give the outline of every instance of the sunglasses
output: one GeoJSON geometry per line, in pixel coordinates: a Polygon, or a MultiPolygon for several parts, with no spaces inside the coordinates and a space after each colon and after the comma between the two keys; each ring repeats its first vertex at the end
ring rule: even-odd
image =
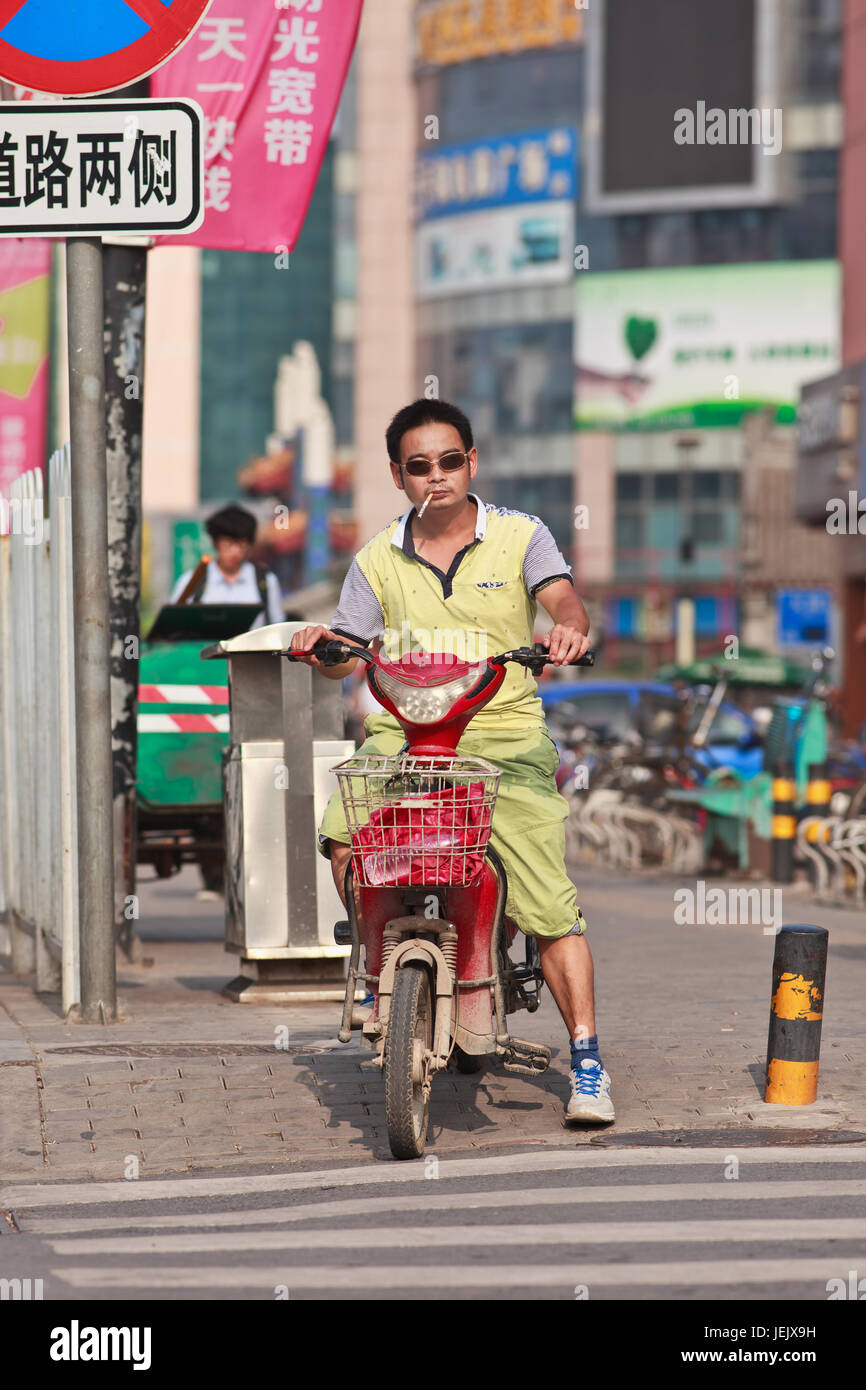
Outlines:
{"type": "Polygon", "coordinates": [[[443,472],[455,471],[461,468],[468,459],[468,453],[457,451],[448,451],[437,460],[431,460],[424,457],[411,457],[403,466],[411,477],[425,477],[429,475],[435,463],[438,463],[443,472]]]}

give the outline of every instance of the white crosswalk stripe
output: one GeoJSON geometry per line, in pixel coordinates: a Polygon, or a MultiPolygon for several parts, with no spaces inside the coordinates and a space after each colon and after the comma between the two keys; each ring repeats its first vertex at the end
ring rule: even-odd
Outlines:
{"type": "Polygon", "coordinates": [[[82,1184],[9,1185],[1,1196],[24,1236],[43,1241],[53,1297],[117,1292],[146,1297],[240,1295],[270,1299],[286,1288],[291,1296],[447,1296],[449,1289],[573,1299],[576,1286],[609,1291],[641,1289],[660,1299],[741,1286],[755,1298],[773,1297],[773,1287],[798,1288],[798,1297],[826,1298],[827,1283],[861,1267],[866,1230],[866,1146],[741,1150],[739,1179],[725,1177],[730,1151],[673,1149],[611,1150],[576,1148],[439,1162],[438,1181],[426,1180],[424,1164],[381,1164],[301,1173],[82,1184]],[[810,1169],[808,1177],[785,1178],[789,1163],[810,1169]],[[229,1210],[213,1210],[213,1199],[232,1204],[229,1210]],[[840,1176],[824,1176],[819,1161],[840,1176]],[[206,1204],[207,1211],[189,1211],[190,1204],[206,1204]]]}
{"type": "Polygon", "coordinates": [[[853,1243],[866,1237],[866,1219],[778,1219],[696,1221],[590,1222],[556,1224],[531,1224],[432,1226],[322,1230],[267,1231],[190,1234],[165,1234],[137,1237],[64,1239],[51,1243],[51,1248],[59,1255],[124,1255],[272,1250],[350,1250],[484,1246],[576,1246],[591,1244],[700,1243],[730,1241],[782,1243],[794,1241],[850,1239],[853,1243]]]}
{"type": "MultiPolygon", "coordinates": [[[[205,1178],[186,1177],[148,1180],[72,1183],[11,1184],[0,1189],[0,1207],[8,1209],[118,1201],[129,1202],[181,1197],[188,1198],[249,1195],[270,1192],[305,1191],[316,1188],[415,1184],[424,1179],[424,1163],[386,1163],[381,1165],[270,1175],[205,1178]]],[[[439,1161],[439,1178],[483,1177],[517,1173],[530,1175],[557,1170],[577,1171],[652,1166],[660,1167],[706,1165],[720,1169],[728,1152],[751,1164],[827,1164],[831,1157],[827,1145],[779,1147],[738,1147],[734,1144],[724,1150],[653,1146],[618,1150],[569,1147],[522,1154],[439,1161]]],[[[865,1163],[866,1147],[859,1145],[836,1146],[832,1152],[832,1163],[865,1163]]]]}
{"type": "MultiPolygon", "coordinates": [[[[523,1212],[529,1207],[570,1207],[615,1203],[650,1204],[697,1202],[783,1201],[792,1202],[816,1197],[816,1183],[800,1181],[717,1181],[710,1183],[653,1184],[621,1186],[561,1187],[521,1191],[510,1198],[523,1212]]],[[[125,1224],[136,1229],[164,1229],[275,1225],[358,1216],[371,1217],[381,1213],[419,1212],[419,1198],[387,1196],[301,1204],[287,1207],[171,1215],[131,1215],[124,1218],[125,1224]]],[[[63,1235],[115,1229],[119,1222],[117,1216],[63,1218],[30,1214],[20,1219],[25,1233],[63,1235]]],[[[441,1193],[425,1188],[423,1206],[425,1211],[478,1210],[507,1207],[510,1195],[502,1192],[441,1193]]],[[[821,1186],[826,1195],[841,1198],[866,1196],[866,1180],[835,1180],[821,1186]]]]}
{"type": "Polygon", "coordinates": [[[207,1265],[150,1271],[142,1267],[109,1271],[103,1266],[69,1268],[62,1275],[71,1286],[98,1289],[202,1289],[260,1290],[265,1297],[278,1286],[288,1286],[290,1293],[316,1291],[331,1295],[348,1290],[386,1291],[415,1289],[440,1290],[474,1288],[527,1290],[545,1288],[569,1294],[577,1283],[590,1288],[657,1286],[661,1298],[665,1290],[701,1286],[762,1285],[768,1289],[774,1284],[806,1283],[814,1288],[816,1297],[830,1279],[845,1275],[851,1255],[798,1260],[794,1267],[789,1260],[703,1261],[668,1263],[583,1263],[577,1259],[568,1264],[457,1265],[452,1262],[408,1268],[405,1264],[343,1267],[317,1266],[270,1266],[221,1268],[207,1265]]]}

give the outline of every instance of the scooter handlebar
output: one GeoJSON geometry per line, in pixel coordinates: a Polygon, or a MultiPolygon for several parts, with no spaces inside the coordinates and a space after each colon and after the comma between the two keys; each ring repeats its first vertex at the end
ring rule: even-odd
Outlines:
{"type": "Polygon", "coordinates": [[[322,639],[311,648],[295,651],[288,649],[274,652],[274,656],[282,656],[293,663],[303,656],[315,655],[325,667],[341,665],[347,661],[359,657],[370,663],[373,659],[372,654],[365,649],[348,643],[332,639],[322,639]]]}
{"type": "MultiPolygon", "coordinates": [[[[580,667],[592,667],[595,663],[595,653],[592,651],[588,651],[574,661],[566,664],[573,666],[580,667]]],[[[533,644],[533,652],[538,655],[543,655],[549,659],[549,654],[543,643],[538,642],[533,644]]]]}
{"type": "MultiPolygon", "coordinates": [[[[319,658],[323,666],[336,666],[354,658],[359,658],[370,664],[376,659],[366,649],[348,643],[331,639],[322,639],[309,649],[294,651],[290,649],[273,653],[294,662],[301,656],[313,655],[319,658]]],[[[539,642],[530,647],[517,648],[490,659],[494,665],[509,661],[523,665],[536,672],[552,661],[544,644],[539,642]]],[[[595,654],[589,651],[576,660],[566,664],[577,667],[593,667],[595,662],[595,654]]]]}
{"type": "MultiPolygon", "coordinates": [[[[503,653],[501,657],[492,659],[496,663],[511,661],[529,668],[534,674],[538,674],[546,664],[552,664],[548,649],[540,642],[535,642],[532,647],[517,648],[509,652],[503,653]]],[[[564,664],[577,667],[592,667],[595,663],[595,655],[593,651],[588,651],[572,662],[564,664]]]]}

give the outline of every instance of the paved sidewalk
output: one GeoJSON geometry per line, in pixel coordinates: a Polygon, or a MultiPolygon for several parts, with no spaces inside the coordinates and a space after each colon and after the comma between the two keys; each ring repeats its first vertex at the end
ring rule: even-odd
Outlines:
{"type": "MultiPolygon", "coordinates": [[[[0,1176],[7,1179],[115,1178],[223,1168],[274,1169],[309,1162],[388,1159],[381,1077],[355,1039],[344,1048],[337,1042],[338,1005],[261,1007],[233,1004],[218,992],[236,972],[236,959],[222,950],[220,905],[196,903],[194,875],[141,887],[145,964],[119,967],[122,1021],[112,1027],[63,1023],[57,996],[36,997],[28,983],[0,972],[0,1176]]],[[[434,1080],[429,1153],[441,1156],[510,1146],[682,1142],[741,1146],[756,1142],[866,1139],[866,1094],[860,1082],[866,955],[866,915],[811,906],[811,898],[786,890],[784,921],[827,925],[831,936],[819,1098],[813,1107],[766,1106],[762,1099],[773,939],[754,926],[675,926],[673,893],[684,881],[650,876],[625,878],[594,872],[579,879],[596,963],[600,1040],[618,1111],[614,1129],[565,1129],[562,1124],[568,1054],[563,1026],[548,994],[538,1014],[512,1016],[516,1034],[555,1045],[554,1063],[542,1078],[515,1077],[493,1067],[473,1078],[450,1073],[434,1080]]]]}

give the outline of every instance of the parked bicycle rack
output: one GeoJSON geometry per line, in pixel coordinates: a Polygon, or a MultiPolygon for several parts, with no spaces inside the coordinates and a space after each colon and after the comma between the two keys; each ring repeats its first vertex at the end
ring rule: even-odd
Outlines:
{"type": "Polygon", "coordinates": [[[622,792],[601,788],[594,792],[574,794],[570,797],[571,813],[566,826],[567,845],[570,853],[576,858],[633,871],[649,867],[663,868],[685,873],[698,872],[703,862],[702,838],[696,826],[683,818],[642,806],[624,799],[622,792]]]}
{"type": "Polygon", "coordinates": [[[848,896],[852,896],[855,904],[861,906],[866,902],[866,819],[860,818],[846,820],[839,817],[807,816],[799,822],[797,833],[797,858],[812,867],[816,900],[837,905],[843,904],[848,896]]]}

